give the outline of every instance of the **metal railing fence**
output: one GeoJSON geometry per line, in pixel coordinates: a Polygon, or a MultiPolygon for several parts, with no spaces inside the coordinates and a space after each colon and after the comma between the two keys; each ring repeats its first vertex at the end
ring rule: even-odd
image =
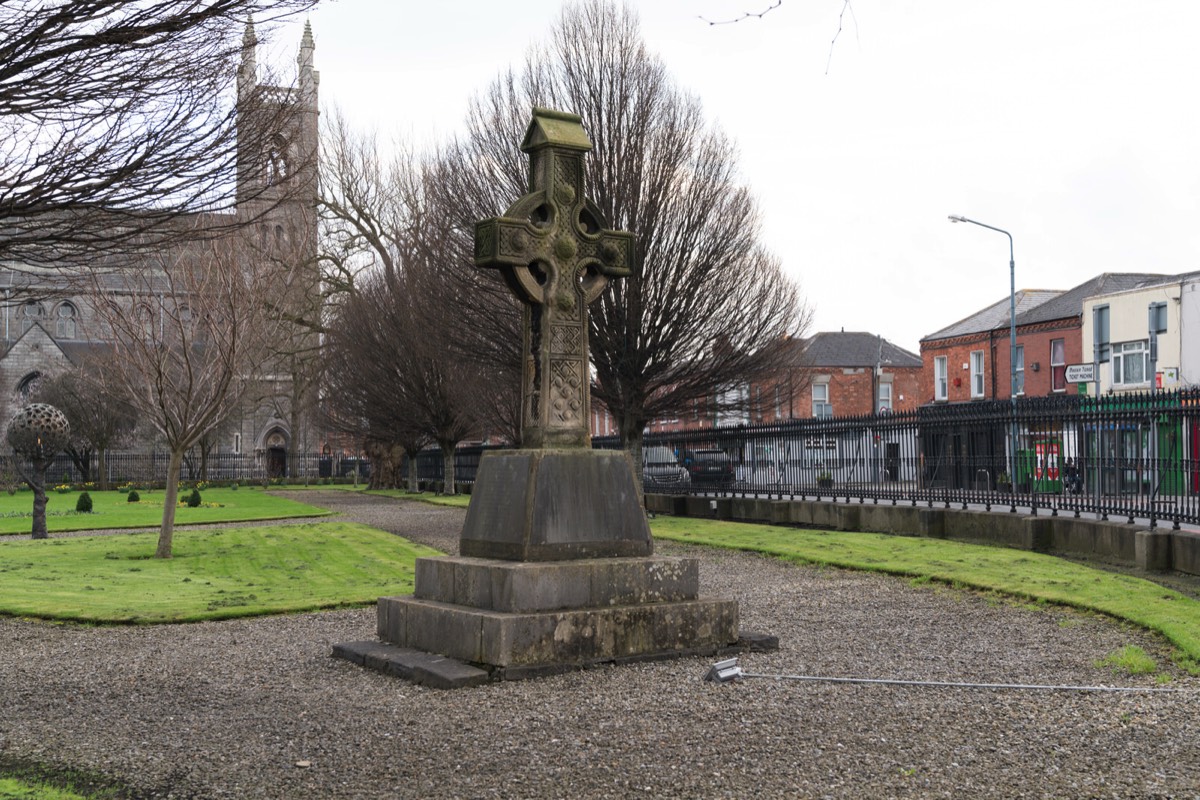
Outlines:
{"type": "MultiPolygon", "coordinates": [[[[370,476],[370,463],[365,459],[313,453],[303,454],[287,454],[277,457],[267,454],[210,454],[205,460],[190,452],[182,462],[180,480],[184,482],[263,482],[279,479],[292,481],[315,480],[326,478],[353,478],[356,470],[363,481],[370,476]]],[[[66,454],[59,453],[47,469],[46,476],[47,485],[91,483],[99,483],[102,469],[106,474],[109,485],[116,486],[127,483],[150,485],[160,485],[165,478],[170,454],[157,451],[143,453],[114,452],[105,454],[103,466],[96,454],[91,455],[86,472],[66,454]]],[[[21,483],[13,454],[0,455],[0,482],[10,484],[21,483]]]]}
{"type": "MultiPolygon", "coordinates": [[[[643,448],[643,481],[648,492],[881,502],[1029,510],[1035,514],[1092,514],[1101,519],[1180,523],[1200,524],[1200,389],[1107,396],[1098,399],[1077,395],[997,401],[926,406],[914,411],[865,416],[782,421],[775,424],[646,435],[643,448]]],[[[456,482],[470,486],[485,446],[460,447],[456,454],[456,482]]],[[[442,481],[442,453],[431,449],[418,457],[418,476],[427,485],[442,481]]],[[[596,448],[617,448],[620,442],[613,437],[593,440],[596,448]]]]}

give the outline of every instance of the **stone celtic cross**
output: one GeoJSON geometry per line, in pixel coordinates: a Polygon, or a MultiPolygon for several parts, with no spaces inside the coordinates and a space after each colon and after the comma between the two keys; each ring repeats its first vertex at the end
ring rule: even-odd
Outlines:
{"type": "Polygon", "coordinates": [[[632,233],[604,229],[605,223],[597,207],[584,196],[584,154],[593,147],[577,115],[535,107],[521,150],[530,155],[530,191],[510,206],[503,216],[477,222],[475,234],[475,265],[500,270],[507,284],[523,304],[522,448],[589,447],[589,362],[587,306],[601,294],[609,278],[629,276],[633,242],[632,233]]]}

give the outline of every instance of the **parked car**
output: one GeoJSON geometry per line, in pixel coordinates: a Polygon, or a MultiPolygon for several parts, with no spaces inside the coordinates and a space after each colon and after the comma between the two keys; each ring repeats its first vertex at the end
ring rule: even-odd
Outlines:
{"type": "Polygon", "coordinates": [[[664,446],[654,446],[645,449],[643,457],[643,481],[646,486],[663,487],[684,487],[690,484],[690,478],[687,470],[680,465],[672,449],[664,446]]]}
{"type": "Polygon", "coordinates": [[[693,483],[703,484],[727,485],[735,480],[734,466],[732,460],[727,453],[719,449],[704,449],[685,452],[684,465],[693,483]]]}

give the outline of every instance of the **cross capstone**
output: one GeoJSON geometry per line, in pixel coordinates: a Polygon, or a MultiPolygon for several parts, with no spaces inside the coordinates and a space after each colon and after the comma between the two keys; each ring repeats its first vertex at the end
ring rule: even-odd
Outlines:
{"type": "Polygon", "coordinates": [[[503,216],[477,222],[475,234],[475,265],[499,270],[510,289],[523,303],[522,448],[590,447],[588,416],[590,403],[587,305],[600,296],[610,278],[629,277],[634,239],[631,233],[606,229],[602,214],[584,193],[584,154],[592,148],[578,115],[535,107],[521,150],[530,154],[530,190],[509,207],[503,216]]]}

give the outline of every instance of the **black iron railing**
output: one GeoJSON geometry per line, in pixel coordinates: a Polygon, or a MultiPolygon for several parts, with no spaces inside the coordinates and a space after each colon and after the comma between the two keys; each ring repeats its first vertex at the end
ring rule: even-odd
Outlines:
{"type": "MultiPolygon", "coordinates": [[[[1200,389],[1105,396],[1098,399],[1078,395],[998,401],[926,406],[915,411],[867,416],[782,421],[777,424],[646,435],[643,448],[643,479],[648,492],[804,498],[971,507],[1058,515],[1065,513],[1161,524],[1200,523],[1200,389]]],[[[470,485],[484,447],[461,448],[456,455],[456,481],[470,485]]],[[[420,479],[433,483],[442,479],[441,452],[427,451],[418,461],[420,479]]],[[[596,448],[619,448],[616,438],[594,439],[596,448]]]]}

